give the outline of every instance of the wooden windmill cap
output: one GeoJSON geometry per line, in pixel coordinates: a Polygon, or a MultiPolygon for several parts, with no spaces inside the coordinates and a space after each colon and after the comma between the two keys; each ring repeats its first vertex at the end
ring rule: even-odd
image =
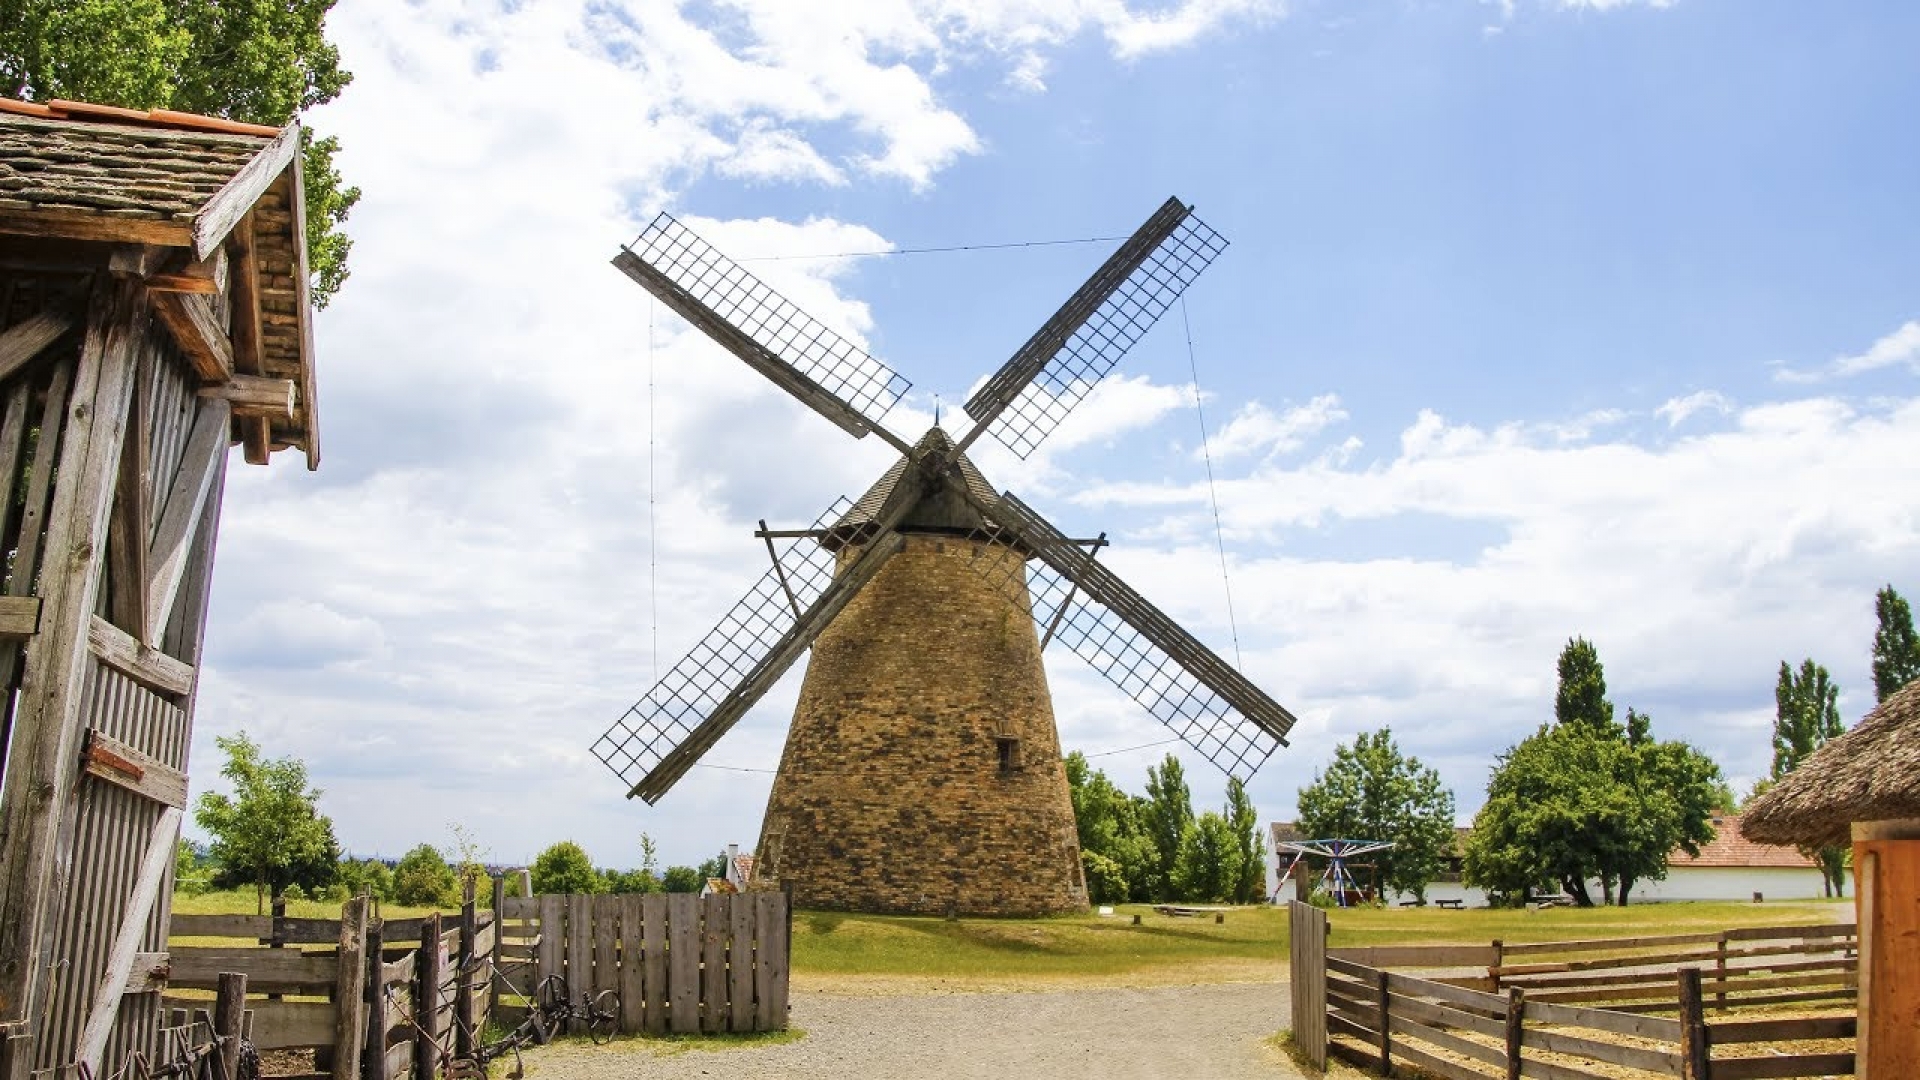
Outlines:
{"type": "Polygon", "coordinates": [[[948,434],[936,424],[918,441],[911,456],[902,456],[831,528],[821,542],[829,551],[870,540],[878,522],[902,500],[914,500],[916,504],[899,526],[899,531],[962,535],[993,527],[952,485],[962,482],[975,497],[988,503],[998,500],[997,492],[948,434]]]}

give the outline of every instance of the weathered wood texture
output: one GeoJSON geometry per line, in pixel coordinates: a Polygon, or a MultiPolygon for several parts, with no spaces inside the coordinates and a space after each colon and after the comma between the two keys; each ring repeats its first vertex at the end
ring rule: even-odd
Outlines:
{"type": "Polygon", "coordinates": [[[1450,1080],[1508,1080],[1520,1076],[1572,1080],[1619,1075],[1673,1076],[1705,1080],[1824,1076],[1853,1071],[1852,1052],[1785,1053],[1753,1043],[1853,1037],[1859,1025],[1849,1016],[1778,1019],[1715,1019],[1715,1014],[1776,1002],[1783,996],[1769,991],[1851,978],[1851,925],[1765,928],[1666,937],[1499,946],[1485,984],[1508,983],[1504,995],[1391,971],[1362,962],[1385,957],[1410,966],[1446,966],[1476,947],[1451,945],[1386,949],[1324,949],[1324,932],[1311,927],[1312,910],[1297,904],[1291,916],[1295,1038],[1311,1059],[1313,995],[1318,996],[1323,1051],[1377,1071],[1390,1063],[1414,1066],[1450,1080]],[[1593,1001],[1628,999],[1613,1009],[1534,999],[1573,994],[1593,1001]],[[1603,953],[1591,961],[1533,961],[1537,958],[1603,953]],[[1675,1019],[1644,1015],[1646,1008],[1678,1013],[1675,1019]],[[1503,963],[1516,955],[1531,958],[1525,965],[1503,963]],[[1675,946],[1712,945],[1675,952],[1675,946]],[[1715,1047],[1737,1048],[1715,1056],[1715,1047]]]}
{"type": "Polygon", "coordinates": [[[1326,961],[1327,917],[1323,910],[1296,900],[1289,904],[1291,1029],[1293,1040],[1306,1059],[1322,1070],[1326,1065],[1327,1039],[1326,1017],[1327,1007],[1326,961]]]}
{"type": "Polygon", "coordinates": [[[506,898],[502,919],[534,921],[539,942],[533,985],[555,974],[563,976],[576,1003],[584,993],[616,990],[620,997],[620,1028],[626,1033],[707,1033],[782,1030],[788,1022],[789,914],[786,898],[777,892],[698,897],[688,894],[506,898]]]}

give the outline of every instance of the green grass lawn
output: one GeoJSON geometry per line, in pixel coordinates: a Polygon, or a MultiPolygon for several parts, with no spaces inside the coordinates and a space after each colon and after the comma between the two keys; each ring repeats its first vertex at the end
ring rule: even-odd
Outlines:
{"type": "MultiPolygon", "coordinates": [[[[1285,979],[1288,941],[1285,909],[1262,906],[1230,909],[1219,925],[1210,916],[1170,918],[1144,905],[1123,905],[1110,918],[1089,914],[1036,919],[948,919],[800,912],[793,919],[792,966],[797,988],[849,993],[910,989],[987,990],[1053,985],[1147,985],[1285,979]]],[[[1331,910],[1329,943],[1335,947],[1382,944],[1522,942],[1689,933],[1736,927],[1833,922],[1851,918],[1851,901],[1767,903],[1669,903],[1617,908],[1522,910],[1405,908],[1331,910]]],[[[253,913],[255,896],[248,890],[175,897],[176,913],[253,913]]],[[[338,918],[338,903],[296,900],[287,906],[290,916],[338,918]]],[[[432,909],[386,905],[382,913],[391,919],[424,914],[432,909]]]]}

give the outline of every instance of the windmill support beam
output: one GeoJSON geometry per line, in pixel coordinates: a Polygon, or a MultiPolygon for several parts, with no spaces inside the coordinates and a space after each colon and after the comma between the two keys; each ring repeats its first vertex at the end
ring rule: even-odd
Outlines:
{"type": "Polygon", "coordinates": [[[760,529],[755,533],[765,541],[768,552],[782,590],[796,619],[799,620],[803,615],[800,605],[776,550],[764,518],[759,521],[760,529]]]}
{"type": "MultiPolygon", "coordinates": [[[[1074,580],[1072,588],[1057,609],[1053,617],[1049,622],[1040,640],[1040,647],[1043,651],[1051,641],[1055,633],[1070,611],[1079,591],[1078,581],[1074,580]]],[[[1076,542],[1076,546],[1088,546],[1087,562],[1091,563],[1097,556],[1099,549],[1107,545],[1106,533],[1102,532],[1096,539],[1086,544],[1076,542]]]]}

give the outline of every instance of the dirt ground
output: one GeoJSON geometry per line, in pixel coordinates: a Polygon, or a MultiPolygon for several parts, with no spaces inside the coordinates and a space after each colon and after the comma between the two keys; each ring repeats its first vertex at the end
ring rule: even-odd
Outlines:
{"type": "Polygon", "coordinates": [[[529,1080],[612,1080],[631,1077],[825,1080],[936,1077],[953,1080],[1078,1076],[1148,1080],[1180,1075],[1185,1080],[1302,1080],[1302,1074],[1268,1040],[1288,1023],[1288,991],[1283,983],[1265,982],[1173,987],[1058,989],[1030,992],[858,995],[795,991],[790,1020],[805,1036],[787,1043],[707,1049],[651,1040],[621,1040],[602,1048],[572,1041],[539,1049],[527,1057],[529,1080]]]}

